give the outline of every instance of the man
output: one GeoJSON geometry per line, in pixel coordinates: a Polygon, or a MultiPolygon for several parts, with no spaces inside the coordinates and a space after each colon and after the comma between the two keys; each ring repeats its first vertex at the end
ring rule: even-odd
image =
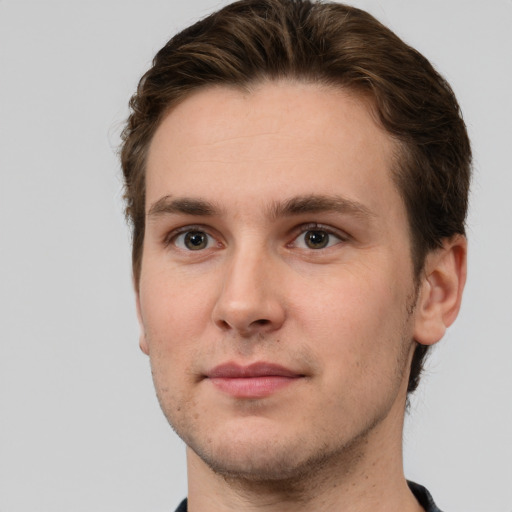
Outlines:
{"type": "Polygon", "coordinates": [[[132,113],[125,129],[121,160],[126,182],[127,214],[133,226],[133,270],[141,332],[140,347],[149,356],[157,394],[165,416],[187,445],[189,492],[179,511],[263,510],[268,511],[438,511],[427,489],[405,480],[402,463],[402,431],[407,395],[416,388],[425,354],[457,316],[465,280],[466,248],[464,230],[469,182],[470,146],[455,97],[447,84],[423,57],[365,12],[339,4],[283,0],[243,0],[230,5],[178,34],[158,54],[131,101],[132,113]]]}

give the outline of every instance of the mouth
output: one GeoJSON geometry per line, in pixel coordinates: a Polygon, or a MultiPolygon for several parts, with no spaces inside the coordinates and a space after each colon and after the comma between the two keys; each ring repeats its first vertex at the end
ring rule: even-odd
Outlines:
{"type": "Polygon", "coordinates": [[[236,398],[263,398],[271,395],[286,387],[303,379],[305,375],[279,365],[265,362],[257,362],[247,366],[244,366],[233,363],[222,364],[212,369],[206,376],[216,388],[225,393],[236,398]]]}

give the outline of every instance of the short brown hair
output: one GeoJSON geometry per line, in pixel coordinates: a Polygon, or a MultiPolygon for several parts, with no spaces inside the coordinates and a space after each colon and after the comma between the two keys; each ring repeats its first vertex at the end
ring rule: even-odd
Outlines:
{"type": "MultiPolygon", "coordinates": [[[[193,91],[213,84],[243,87],[265,80],[293,79],[347,88],[369,97],[378,121],[397,142],[398,152],[393,176],[406,206],[411,234],[412,259],[416,277],[421,273],[427,252],[439,246],[443,240],[456,234],[463,234],[467,210],[471,155],[470,144],[457,101],[450,87],[426,59],[365,11],[338,3],[326,3],[308,0],[241,0],[227,6],[177,34],[156,54],[152,66],[141,79],[136,93],[130,100],[131,114],[122,135],[121,161],[125,180],[126,214],[133,228],[132,262],[136,287],[140,276],[145,225],[145,163],[149,145],[159,124],[172,107],[186,98],[193,91]]],[[[416,390],[427,347],[418,344],[413,358],[408,391],[416,390]]]]}

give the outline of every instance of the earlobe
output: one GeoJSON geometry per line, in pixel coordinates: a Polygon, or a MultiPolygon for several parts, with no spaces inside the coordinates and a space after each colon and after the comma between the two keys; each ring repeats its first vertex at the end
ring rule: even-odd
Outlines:
{"type": "Polygon", "coordinates": [[[149,355],[149,347],[146,338],[145,330],[143,322],[142,317],[141,311],[140,296],[138,291],[136,291],[136,305],[137,315],[139,326],[140,331],[139,340],[139,346],[144,354],[149,355]]]}
{"type": "Polygon", "coordinates": [[[465,237],[460,234],[445,240],[442,247],[431,252],[427,255],[419,290],[415,319],[414,337],[417,342],[424,345],[432,345],[439,341],[456,318],[460,308],[463,290],[466,279],[467,253],[467,242],[465,237]]]}

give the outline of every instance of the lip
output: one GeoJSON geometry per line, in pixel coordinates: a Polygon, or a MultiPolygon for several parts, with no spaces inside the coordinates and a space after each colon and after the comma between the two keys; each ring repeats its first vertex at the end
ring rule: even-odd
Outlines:
{"type": "Polygon", "coordinates": [[[206,377],[221,391],[236,398],[263,398],[271,395],[288,386],[293,383],[297,382],[305,376],[295,371],[282,366],[266,362],[258,362],[245,366],[230,362],[215,367],[207,373],[206,377]]]}

